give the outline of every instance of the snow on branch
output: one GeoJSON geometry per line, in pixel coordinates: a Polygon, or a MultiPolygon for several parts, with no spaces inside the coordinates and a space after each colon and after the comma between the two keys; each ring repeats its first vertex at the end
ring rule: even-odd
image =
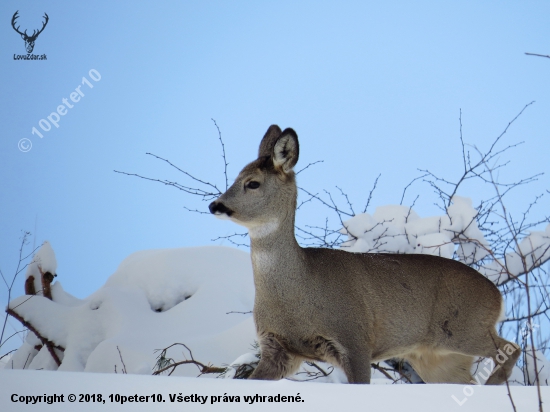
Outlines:
{"type": "MultiPolygon", "coordinates": [[[[36,336],[48,350],[53,359],[57,365],[57,366],[61,366],[61,361],[55,350],[56,349],[64,353],[65,349],[61,346],[57,345],[53,342],[43,336],[33,324],[26,320],[13,309],[7,308],[6,312],[13,317],[18,320],[27,328],[36,335],[36,336]]],[[[40,349],[39,347],[35,349],[40,349]]]]}

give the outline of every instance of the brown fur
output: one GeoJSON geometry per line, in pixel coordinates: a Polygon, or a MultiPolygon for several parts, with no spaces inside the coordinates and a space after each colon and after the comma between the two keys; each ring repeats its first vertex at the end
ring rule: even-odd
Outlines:
{"type": "Polygon", "coordinates": [[[291,128],[281,132],[277,126],[271,126],[260,144],[259,158],[245,167],[227,192],[210,205],[211,212],[221,217],[226,216],[249,229],[251,240],[251,252],[256,292],[254,317],[262,354],[262,358],[251,379],[281,379],[295,372],[303,360],[322,360],[337,365],[344,370],[350,383],[370,383],[370,363],[396,357],[406,359],[426,382],[468,383],[471,379],[470,369],[474,356],[491,357],[498,362],[498,350],[511,352],[489,380],[489,384],[501,384],[510,374],[520,352],[517,347],[498,336],[495,328],[503,302],[498,289],[488,280],[473,269],[456,261],[428,255],[374,254],[354,254],[339,250],[299,247],[294,236],[294,221],[297,193],[295,175],[292,170],[298,159],[299,148],[297,136],[291,128]]]}

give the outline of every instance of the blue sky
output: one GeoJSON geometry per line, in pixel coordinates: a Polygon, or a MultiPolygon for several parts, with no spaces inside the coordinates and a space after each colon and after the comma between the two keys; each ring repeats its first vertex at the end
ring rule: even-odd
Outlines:
{"type": "MultiPolygon", "coordinates": [[[[299,184],[313,192],[341,186],[361,210],[376,177],[382,174],[371,207],[399,203],[403,189],[424,168],[452,179],[461,174],[458,112],[462,111],[464,140],[485,149],[527,102],[535,101],[507,133],[504,144],[526,141],[507,156],[511,163],[500,175],[504,181],[548,171],[550,147],[550,59],[525,56],[525,52],[550,54],[550,3],[541,1],[505,2],[484,1],[444,2],[287,1],[117,2],[4,1],[0,4],[1,120],[0,159],[0,269],[10,278],[17,264],[21,230],[32,231],[29,248],[49,239],[57,255],[59,278],[67,291],[82,298],[99,288],[125,257],[136,250],[213,244],[212,239],[241,230],[231,223],[188,212],[183,207],[207,209],[207,204],[169,187],[114,173],[115,169],[161,179],[185,180],[163,163],[144,154],[152,151],[202,178],[224,186],[223,166],[214,117],[222,132],[228,157],[230,182],[256,154],[259,142],[270,123],[295,128],[300,139],[301,155],[298,168],[316,160],[325,160],[299,176],[299,184]],[[34,53],[48,55],[45,61],[15,61],[13,54],[25,54],[24,42],[9,24],[17,9],[21,28],[40,28],[44,11],[49,14],[49,23],[36,42],[34,53]],[[42,139],[30,132],[79,87],[84,95],[42,139]],[[32,149],[24,154],[17,147],[22,137],[32,141],[32,149]],[[91,68],[101,75],[99,82],[89,78],[91,68]],[[82,85],[83,76],[95,87],[82,85]]],[[[511,199],[510,211],[522,211],[533,197],[550,187],[550,177],[545,175],[511,199]]],[[[420,193],[415,208],[420,215],[436,214],[432,190],[420,184],[411,188],[408,204],[420,193]]],[[[303,218],[322,225],[327,212],[321,205],[311,205],[303,218]]],[[[550,203],[545,199],[534,213],[547,216],[550,203]]],[[[476,199],[484,194],[473,188],[460,194],[476,199]]],[[[23,291],[22,277],[14,295],[23,291]]],[[[2,305],[7,297],[1,289],[2,305]]]]}

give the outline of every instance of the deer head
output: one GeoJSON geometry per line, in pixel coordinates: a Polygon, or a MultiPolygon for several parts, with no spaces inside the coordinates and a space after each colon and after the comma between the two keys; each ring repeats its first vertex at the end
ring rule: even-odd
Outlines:
{"type": "Polygon", "coordinates": [[[283,131],[276,125],[271,125],[261,142],[257,159],[245,167],[240,173],[231,187],[218,199],[209,206],[211,212],[220,218],[228,218],[233,221],[248,228],[252,237],[257,232],[267,228],[277,226],[284,221],[289,221],[293,235],[297,190],[293,168],[298,159],[299,151],[298,139],[296,133],[290,128],[283,131]]]}
{"type": "Polygon", "coordinates": [[[45,20],[41,29],[37,31],[33,29],[33,33],[31,36],[27,35],[27,29],[25,32],[21,32],[19,29],[20,26],[16,27],[16,20],[19,16],[18,15],[18,11],[16,11],[12,18],[12,26],[16,32],[20,34],[22,38],[25,42],[25,46],[28,54],[33,52],[35,42],[39,34],[43,31],[47,24],[49,19],[48,14],[44,13],[45,20]]]}

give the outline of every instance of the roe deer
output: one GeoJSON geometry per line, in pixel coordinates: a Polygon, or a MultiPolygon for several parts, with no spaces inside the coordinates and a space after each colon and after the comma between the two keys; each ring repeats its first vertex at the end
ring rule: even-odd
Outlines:
{"type": "Polygon", "coordinates": [[[492,358],[497,366],[486,384],[500,384],[508,378],[520,353],[518,346],[503,339],[497,333],[495,327],[503,310],[503,299],[495,285],[475,270],[457,261],[431,255],[350,253],[342,250],[300,247],[295,238],[294,231],[297,190],[294,167],[298,160],[299,146],[296,133],[290,128],[283,131],[274,124],[268,130],[260,144],[258,158],[243,169],[232,186],[208,207],[218,217],[227,218],[248,228],[251,242],[251,255],[256,293],[253,313],[261,351],[261,360],[250,378],[254,379],[277,380],[293,374],[304,359],[325,361],[343,369],[350,383],[370,383],[371,363],[393,358],[406,359],[425,382],[469,383],[471,379],[470,369],[475,356],[492,358]]]}

